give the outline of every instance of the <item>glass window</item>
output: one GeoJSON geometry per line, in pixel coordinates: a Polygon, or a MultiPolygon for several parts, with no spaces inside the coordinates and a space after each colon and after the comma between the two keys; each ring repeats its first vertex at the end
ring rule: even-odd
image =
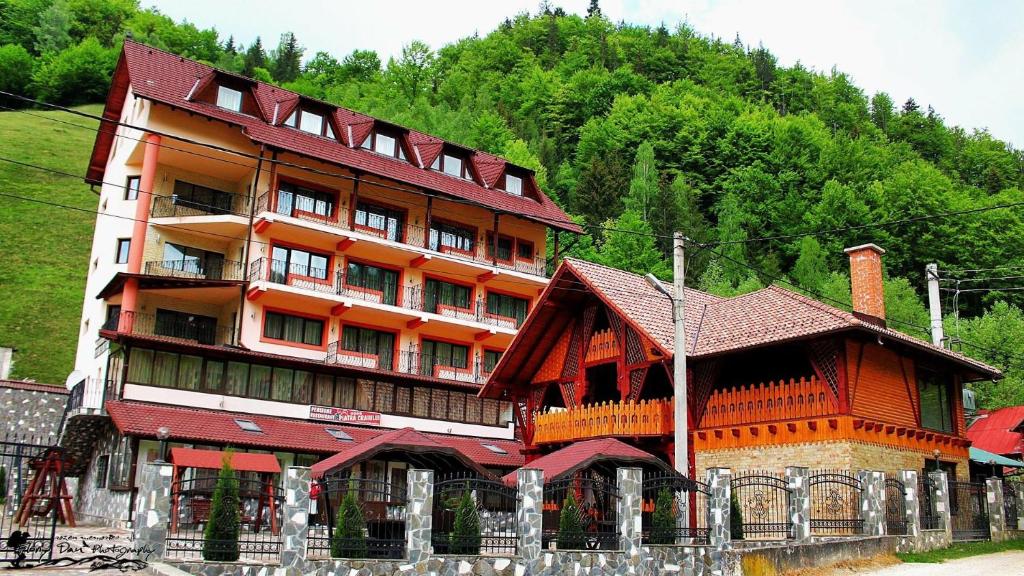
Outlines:
{"type": "Polygon", "coordinates": [[[343,327],[342,336],[342,349],[363,354],[377,355],[378,359],[378,368],[386,370],[392,369],[393,365],[395,335],[392,333],[348,325],[343,327]]]}
{"type": "Polygon", "coordinates": [[[111,456],[109,462],[109,481],[108,485],[112,487],[124,488],[128,487],[128,483],[133,457],[130,438],[124,436],[119,442],[115,451],[111,456]]]}
{"type": "Polygon", "coordinates": [[[203,360],[200,356],[180,355],[179,364],[178,387],[183,389],[192,390],[198,390],[201,381],[203,360]]]}
{"type": "Polygon", "coordinates": [[[484,350],[484,372],[489,373],[493,371],[500,359],[503,353],[501,351],[493,350],[484,350]]]}
{"type": "MultiPolygon", "coordinates": [[[[507,236],[499,235],[497,242],[497,260],[509,262],[512,261],[515,241],[513,238],[507,236]]],[[[494,254],[495,244],[493,234],[488,231],[487,238],[487,256],[492,258],[494,254]]]]}
{"type": "Polygon", "coordinates": [[[487,313],[508,318],[514,318],[517,326],[521,325],[527,315],[529,303],[527,299],[494,292],[487,292],[487,313]]]}
{"type": "Polygon", "coordinates": [[[282,368],[273,368],[271,400],[287,401],[291,401],[294,370],[282,368]]]}
{"type": "Polygon", "coordinates": [[[251,432],[262,433],[262,429],[259,425],[252,421],[247,419],[235,419],[235,423],[244,431],[251,432]]]}
{"type": "Polygon", "coordinates": [[[435,389],[431,393],[431,417],[435,419],[446,419],[447,415],[448,397],[448,391],[435,389]]]}
{"type": "Polygon", "coordinates": [[[209,251],[169,242],[165,242],[161,267],[167,270],[176,270],[210,279],[221,279],[225,260],[224,254],[209,251]]]}
{"type": "Polygon", "coordinates": [[[467,286],[442,281],[429,278],[424,282],[424,311],[436,313],[439,305],[467,310],[472,309],[472,288],[467,286]]]}
{"type": "Polygon", "coordinates": [[[155,317],[154,332],[158,335],[197,341],[202,344],[215,344],[217,332],[217,318],[173,310],[157,309],[155,317]]]}
{"type": "Polygon", "coordinates": [[[284,121],[284,125],[292,127],[296,127],[297,123],[297,118],[298,116],[297,111],[293,111],[289,117],[284,121]]]}
{"type": "Polygon", "coordinates": [[[403,386],[397,386],[395,393],[395,406],[394,410],[396,414],[409,414],[411,411],[412,392],[410,388],[403,386]]]}
{"type": "Polygon", "coordinates": [[[246,384],[249,378],[249,364],[237,362],[228,362],[225,383],[225,393],[231,395],[242,396],[246,396],[246,384]]]}
{"type": "Polygon", "coordinates": [[[173,353],[159,351],[154,353],[152,383],[157,386],[173,387],[177,386],[178,355],[173,353]]]}
{"type": "Polygon", "coordinates": [[[342,430],[338,429],[326,428],[326,432],[336,439],[341,441],[350,442],[354,440],[349,434],[342,430]]]}
{"type": "Polygon", "coordinates": [[[206,360],[205,373],[203,383],[203,390],[208,392],[219,393],[223,390],[223,384],[225,367],[225,363],[221,361],[206,360]]]}
{"type": "Polygon", "coordinates": [[[250,371],[250,376],[248,388],[248,396],[252,398],[263,399],[269,399],[270,395],[271,371],[271,367],[260,365],[252,365],[250,371]]]}
{"type": "Polygon", "coordinates": [[[323,337],[324,321],[319,319],[314,319],[273,312],[266,312],[264,323],[264,337],[272,339],[281,340],[315,346],[321,346],[323,337]]]}
{"type": "Polygon", "coordinates": [[[107,453],[98,457],[96,463],[96,478],[95,483],[97,488],[105,488],[107,485],[108,473],[110,456],[107,453]]]}
{"type": "Polygon", "coordinates": [[[189,208],[211,214],[226,214],[232,212],[232,194],[207,187],[179,180],[175,180],[172,200],[175,205],[189,208]]]}
{"type": "Polygon", "coordinates": [[[129,258],[130,246],[131,240],[127,238],[117,239],[115,261],[116,264],[126,264],[129,258]]]}
{"type": "Polygon", "coordinates": [[[345,281],[346,286],[358,287],[382,293],[382,300],[383,304],[395,305],[397,301],[398,271],[378,267],[362,263],[349,261],[347,265],[345,281]]]}
{"type": "Polygon", "coordinates": [[[458,251],[472,254],[475,250],[475,232],[470,228],[442,222],[431,222],[430,231],[429,248],[436,251],[458,251]]]}
{"type": "Polygon", "coordinates": [[[463,176],[463,162],[461,158],[447,154],[443,154],[443,172],[450,175],[462,178],[463,176]]]}
{"type": "Polygon", "coordinates": [[[131,351],[129,358],[128,382],[140,384],[151,384],[153,369],[153,350],[133,348],[131,351]]]}
{"type": "Polygon", "coordinates": [[[375,151],[379,153],[391,156],[395,156],[396,141],[393,137],[378,133],[375,136],[375,151]]]}
{"type": "Polygon", "coordinates": [[[347,408],[353,407],[355,400],[355,379],[346,377],[338,377],[336,380],[336,406],[347,408]]]}
{"type": "Polygon", "coordinates": [[[317,374],[313,403],[322,406],[334,406],[334,377],[324,374],[317,374]]]}
{"type": "Polygon", "coordinates": [[[369,410],[373,409],[374,383],[373,381],[361,379],[357,381],[356,390],[356,397],[355,408],[359,410],[369,410]]]}
{"type": "Polygon", "coordinates": [[[466,394],[459,392],[450,392],[449,396],[448,417],[449,420],[458,421],[464,421],[464,413],[466,394]]]}
{"type": "Polygon", "coordinates": [[[303,110],[300,114],[298,126],[300,130],[317,135],[323,135],[323,129],[324,119],[322,115],[303,110]]]}
{"type": "Polygon", "coordinates": [[[334,218],[336,199],[334,194],[308,188],[285,181],[279,184],[275,209],[277,213],[292,216],[312,216],[325,219],[334,218]]]}
{"type": "Polygon", "coordinates": [[[516,176],[509,175],[507,174],[505,178],[505,191],[517,195],[522,195],[522,179],[516,176]]]}
{"type": "Polygon", "coordinates": [[[422,374],[427,375],[434,375],[434,366],[445,366],[464,369],[468,367],[469,346],[430,340],[423,340],[422,346],[423,350],[421,362],[422,374]]]}
{"type": "Polygon", "coordinates": [[[141,180],[141,176],[128,176],[126,182],[124,200],[137,200],[141,180]]]}
{"type": "Polygon", "coordinates": [[[289,277],[294,276],[324,280],[328,279],[330,255],[320,254],[307,251],[280,246],[273,246],[272,251],[272,259],[270,268],[269,281],[277,283],[286,284],[289,277]]]}
{"type": "Polygon", "coordinates": [[[516,252],[519,259],[531,261],[534,259],[534,246],[532,242],[521,240],[516,241],[516,252]]]}
{"type": "Polygon", "coordinates": [[[468,423],[480,423],[482,410],[481,399],[473,395],[466,397],[465,420],[468,423]]]}
{"type": "Polygon", "coordinates": [[[400,242],[404,241],[404,224],[405,214],[401,211],[373,204],[360,201],[357,205],[355,220],[356,225],[378,231],[381,237],[391,241],[400,242]]]}
{"type": "Polygon", "coordinates": [[[239,112],[241,111],[242,98],[242,94],[240,91],[224,86],[218,86],[216,106],[239,112]]]}
{"type": "Polygon", "coordinates": [[[430,168],[433,170],[440,170],[441,162],[441,155],[438,155],[434,160],[431,165],[430,168]]]}
{"type": "Polygon", "coordinates": [[[412,415],[419,417],[429,417],[430,405],[430,390],[422,387],[418,387],[413,390],[412,415]]]}
{"type": "Polygon", "coordinates": [[[953,432],[953,417],[952,403],[950,397],[950,383],[940,373],[923,369],[918,371],[917,379],[920,400],[921,422],[924,428],[948,432],[953,432]]]}
{"type": "Polygon", "coordinates": [[[296,370],[294,376],[292,395],[292,401],[294,402],[306,404],[310,402],[314,376],[311,372],[296,370]]]}
{"type": "Polygon", "coordinates": [[[374,406],[374,411],[392,413],[394,404],[394,384],[382,382],[377,382],[375,387],[374,406]]]}

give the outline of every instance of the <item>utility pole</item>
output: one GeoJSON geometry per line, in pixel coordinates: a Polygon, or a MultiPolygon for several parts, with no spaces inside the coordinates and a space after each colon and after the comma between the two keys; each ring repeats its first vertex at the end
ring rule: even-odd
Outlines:
{"type": "Polygon", "coordinates": [[[939,278],[937,264],[932,263],[926,265],[925,269],[927,282],[929,306],[931,335],[932,341],[935,346],[942,346],[944,339],[939,286],[939,278]]]}
{"type": "Polygon", "coordinates": [[[674,328],[674,352],[673,373],[674,395],[674,466],[677,471],[690,478],[688,451],[687,369],[686,362],[685,307],[684,303],[685,291],[685,278],[684,237],[682,233],[677,231],[674,235],[673,264],[674,282],[673,316],[674,328]]]}

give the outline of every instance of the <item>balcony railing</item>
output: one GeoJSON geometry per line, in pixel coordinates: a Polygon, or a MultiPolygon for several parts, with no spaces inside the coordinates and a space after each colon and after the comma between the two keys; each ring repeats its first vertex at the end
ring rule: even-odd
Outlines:
{"type": "Polygon", "coordinates": [[[438,379],[475,384],[483,384],[488,378],[493,367],[487,366],[483,358],[478,354],[473,358],[466,358],[463,366],[449,356],[441,356],[406,350],[400,351],[396,359],[394,352],[390,350],[383,354],[375,350],[356,350],[346,349],[341,342],[336,341],[329,344],[325,363],[378,370],[400,374],[419,375],[438,379]]]}
{"type": "Polygon", "coordinates": [[[202,317],[177,316],[161,317],[155,315],[128,311],[122,311],[107,320],[101,329],[119,333],[160,337],[187,342],[210,345],[231,343],[232,339],[232,331],[227,327],[216,325],[201,319],[202,317]]]}
{"type": "Polygon", "coordinates": [[[344,270],[332,271],[270,259],[263,257],[249,264],[249,282],[262,281],[291,286],[318,293],[341,296],[371,303],[391,305],[413,311],[431,313],[458,320],[474,322],[513,330],[518,328],[521,322],[516,318],[488,312],[485,299],[481,298],[465,303],[444,303],[442,298],[426,298],[422,284],[401,286],[379,281],[353,280],[344,270]]]}
{"type": "Polygon", "coordinates": [[[244,267],[241,262],[227,260],[215,263],[211,262],[205,263],[193,260],[166,260],[164,261],[154,261],[146,262],[144,271],[146,275],[190,279],[244,281],[244,267]]]}
{"type": "Polygon", "coordinates": [[[609,402],[537,414],[535,418],[534,443],[566,442],[589,438],[612,436],[657,436],[668,435],[673,432],[673,399],[609,402]]]}
{"type": "Polygon", "coordinates": [[[815,378],[773,382],[714,391],[708,401],[699,427],[705,428],[727,426],[801,418],[817,417],[837,414],[838,410],[825,383],[815,378]]]}
{"type": "Polygon", "coordinates": [[[490,252],[489,247],[479,242],[475,242],[471,250],[464,250],[441,244],[436,234],[431,234],[429,229],[408,222],[398,227],[385,222],[383,227],[362,224],[351,222],[348,210],[334,205],[331,210],[322,210],[323,213],[315,213],[298,210],[293,206],[279,206],[275,200],[276,192],[266,192],[258,198],[256,204],[256,214],[263,212],[270,212],[347,231],[352,231],[446,255],[450,257],[538,276],[547,276],[546,259],[539,256],[527,259],[510,253],[507,259],[495,259],[490,252]]]}
{"type": "Polygon", "coordinates": [[[164,217],[182,217],[220,215],[228,215],[249,216],[249,201],[246,195],[223,193],[200,200],[192,200],[183,198],[173,194],[168,196],[154,196],[151,212],[151,216],[155,218],[164,217]]]}

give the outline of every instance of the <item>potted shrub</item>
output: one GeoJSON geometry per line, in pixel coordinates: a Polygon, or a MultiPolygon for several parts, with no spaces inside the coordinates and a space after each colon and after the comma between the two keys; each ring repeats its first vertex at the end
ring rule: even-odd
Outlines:
{"type": "Polygon", "coordinates": [[[584,548],[585,542],[585,535],[580,516],[580,510],[574,495],[570,489],[561,509],[559,521],[559,527],[556,541],[558,549],[566,550],[579,549],[584,548]]]}
{"type": "Polygon", "coordinates": [[[479,516],[476,505],[468,488],[463,493],[456,509],[455,519],[451,536],[451,553],[456,554],[476,555],[480,553],[481,541],[481,534],[479,516]]]}
{"type": "Polygon", "coordinates": [[[657,497],[653,514],[650,540],[650,544],[676,544],[677,514],[675,507],[675,499],[671,490],[667,487],[660,490],[657,497]]]}
{"type": "Polygon", "coordinates": [[[351,485],[339,507],[333,532],[331,546],[331,557],[364,558],[368,556],[368,548],[366,534],[366,524],[363,513],[356,497],[356,491],[351,485]]]}

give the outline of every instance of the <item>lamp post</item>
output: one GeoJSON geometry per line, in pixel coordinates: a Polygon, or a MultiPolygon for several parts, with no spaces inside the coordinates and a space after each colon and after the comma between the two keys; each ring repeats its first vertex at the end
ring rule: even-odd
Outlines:
{"type": "Polygon", "coordinates": [[[934,451],[933,449],[933,454],[935,462],[935,470],[936,472],[940,471],[939,460],[940,454],[941,456],[941,452],[939,449],[935,449],[934,451]]]}
{"type": "Polygon", "coordinates": [[[156,463],[166,463],[166,458],[167,440],[169,437],[171,432],[168,426],[162,426],[157,429],[156,434],[157,438],[160,440],[159,453],[156,463]]]}

